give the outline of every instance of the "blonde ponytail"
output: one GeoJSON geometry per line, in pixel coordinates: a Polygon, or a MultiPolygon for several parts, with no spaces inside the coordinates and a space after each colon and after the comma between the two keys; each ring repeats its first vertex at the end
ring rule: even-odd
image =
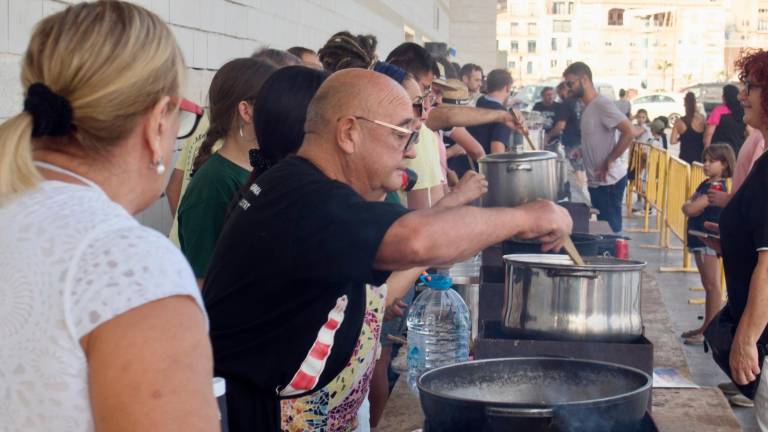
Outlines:
{"type": "Polygon", "coordinates": [[[27,112],[23,112],[0,124],[0,206],[10,196],[21,192],[36,185],[41,179],[33,164],[31,138],[33,123],[32,117],[27,112]]]}
{"type": "Polygon", "coordinates": [[[34,186],[41,179],[32,161],[32,152],[38,148],[91,158],[101,157],[134,130],[140,118],[164,96],[179,96],[185,69],[181,52],[168,26],[156,15],[139,6],[123,1],[105,0],[74,5],[45,18],[36,25],[22,62],[21,77],[25,95],[34,84],[41,84],[53,94],[65,100],[71,108],[71,126],[63,133],[39,134],[43,139],[32,139],[32,130],[51,119],[36,118],[24,111],[0,125],[0,205],[11,196],[34,186]]]}

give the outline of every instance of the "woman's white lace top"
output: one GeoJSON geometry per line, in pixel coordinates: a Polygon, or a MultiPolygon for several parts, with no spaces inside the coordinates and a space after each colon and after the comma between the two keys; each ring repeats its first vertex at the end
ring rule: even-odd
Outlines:
{"type": "Polygon", "coordinates": [[[90,431],[94,428],[89,400],[87,362],[79,341],[96,327],[118,315],[143,304],[174,295],[191,295],[203,310],[202,300],[190,267],[179,251],[161,234],[141,225],[121,207],[112,201],[98,188],[53,181],[47,181],[0,207],[0,431],[90,431]]]}

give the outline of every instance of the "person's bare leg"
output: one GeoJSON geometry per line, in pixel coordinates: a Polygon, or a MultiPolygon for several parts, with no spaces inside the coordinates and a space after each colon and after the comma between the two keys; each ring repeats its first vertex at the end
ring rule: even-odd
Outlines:
{"type": "Polygon", "coordinates": [[[389,396],[389,388],[388,369],[391,357],[392,349],[392,345],[382,347],[380,358],[377,361],[372,375],[369,393],[370,411],[370,425],[372,428],[377,426],[380,420],[387,403],[389,396]]]}
{"type": "Polygon", "coordinates": [[[702,328],[702,332],[722,307],[722,295],[720,289],[720,280],[719,261],[716,256],[702,254],[703,270],[700,266],[700,272],[702,277],[702,281],[706,293],[705,314],[704,322],[702,328]]]}

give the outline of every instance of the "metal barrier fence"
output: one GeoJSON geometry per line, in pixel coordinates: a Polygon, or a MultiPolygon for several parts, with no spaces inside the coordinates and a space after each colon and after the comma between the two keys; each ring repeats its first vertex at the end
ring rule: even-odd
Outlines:
{"type": "Polygon", "coordinates": [[[666,186],[665,215],[665,226],[661,235],[663,239],[663,247],[669,247],[668,236],[670,232],[683,242],[683,262],[682,267],[661,267],[660,272],[697,272],[697,268],[691,265],[691,257],[687,247],[687,218],[682,211],[682,206],[689,198],[692,192],[691,187],[691,167],[684,161],[675,157],[670,157],[669,162],[666,186]]]}

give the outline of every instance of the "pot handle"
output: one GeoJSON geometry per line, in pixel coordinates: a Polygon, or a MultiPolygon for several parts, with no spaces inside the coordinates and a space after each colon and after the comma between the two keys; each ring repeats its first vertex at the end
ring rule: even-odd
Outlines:
{"type": "Polygon", "coordinates": [[[579,277],[591,279],[596,279],[600,276],[596,271],[580,270],[555,270],[551,269],[547,271],[547,276],[551,278],[556,277],[579,277]]]}
{"type": "Polygon", "coordinates": [[[522,417],[549,418],[554,416],[553,409],[549,408],[539,408],[535,409],[529,408],[499,407],[493,406],[489,406],[485,408],[485,415],[490,418],[518,418],[522,417]]]}
{"type": "Polygon", "coordinates": [[[510,163],[507,167],[507,172],[518,171],[532,171],[532,165],[523,163],[524,164],[514,163],[510,163]]]}

